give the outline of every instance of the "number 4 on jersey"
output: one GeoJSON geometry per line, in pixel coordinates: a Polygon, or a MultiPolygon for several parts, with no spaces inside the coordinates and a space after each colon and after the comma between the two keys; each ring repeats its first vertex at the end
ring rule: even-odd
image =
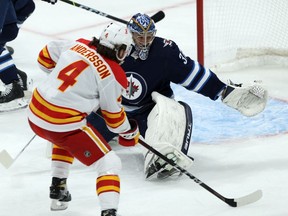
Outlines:
{"type": "Polygon", "coordinates": [[[61,91],[64,92],[69,86],[73,86],[76,84],[77,80],[76,81],[77,77],[90,65],[88,63],[82,60],[79,60],[69,65],[60,71],[57,78],[62,81],[62,84],[57,88],[61,91]]]}

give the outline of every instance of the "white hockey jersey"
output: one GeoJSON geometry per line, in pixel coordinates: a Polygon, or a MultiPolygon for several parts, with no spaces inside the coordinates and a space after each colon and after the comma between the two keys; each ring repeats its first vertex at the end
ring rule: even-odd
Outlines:
{"type": "Polygon", "coordinates": [[[123,107],[121,104],[122,100],[122,92],[127,86],[127,80],[123,69],[115,62],[99,55],[96,51],[94,47],[89,46],[89,41],[82,39],[75,41],[53,41],[43,48],[39,54],[38,58],[38,62],[40,66],[44,71],[49,72],[49,76],[34,90],[28,111],[28,117],[31,122],[47,130],[59,132],[71,131],[80,128],[86,124],[86,116],[93,111],[97,111],[100,107],[104,118],[108,127],[112,132],[117,133],[125,132],[130,129],[130,125],[123,107]]]}

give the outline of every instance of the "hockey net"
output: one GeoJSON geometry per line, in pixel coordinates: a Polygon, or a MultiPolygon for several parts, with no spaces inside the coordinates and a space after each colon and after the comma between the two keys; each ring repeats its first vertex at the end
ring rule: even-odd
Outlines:
{"type": "Polygon", "coordinates": [[[199,57],[199,53],[203,52],[203,61],[205,61],[205,65],[216,70],[226,71],[245,68],[244,67],[272,64],[275,65],[288,66],[288,0],[197,0],[198,51],[198,59],[201,63],[201,57],[199,57]],[[204,32],[201,32],[201,24],[203,27],[204,32]],[[200,13],[203,8],[203,15],[200,13]]]}

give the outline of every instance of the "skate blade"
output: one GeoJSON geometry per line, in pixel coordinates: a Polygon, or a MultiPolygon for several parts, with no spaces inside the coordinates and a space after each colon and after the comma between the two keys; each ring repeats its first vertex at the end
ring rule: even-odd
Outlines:
{"type": "Polygon", "coordinates": [[[167,179],[168,177],[172,179],[176,179],[182,176],[182,173],[178,170],[174,168],[173,167],[170,171],[166,170],[162,170],[164,171],[158,173],[157,175],[157,179],[162,180],[167,179]]]}
{"type": "Polygon", "coordinates": [[[12,101],[5,103],[1,103],[0,106],[0,113],[2,112],[17,111],[15,110],[25,109],[28,105],[30,98],[31,97],[26,98],[26,96],[25,96],[22,98],[16,99],[12,101]]]}
{"type": "Polygon", "coordinates": [[[68,207],[68,202],[63,202],[53,199],[51,201],[50,210],[53,211],[59,211],[66,210],[68,207]]]}
{"type": "Polygon", "coordinates": [[[145,178],[146,180],[150,180],[154,177],[160,172],[162,172],[167,164],[168,163],[164,163],[161,167],[161,165],[156,166],[158,165],[155,166],[155,164],[150,164],[150,166],[148,166],[145,172],[145,178]]]}

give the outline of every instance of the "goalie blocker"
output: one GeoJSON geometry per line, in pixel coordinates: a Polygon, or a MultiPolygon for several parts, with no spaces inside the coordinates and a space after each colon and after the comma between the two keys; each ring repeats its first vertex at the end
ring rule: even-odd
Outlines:
{"type": "MultiPolygon", "coordinates": [[[[156,92],[152,92],[152,99],[157,103],[149,114],[147,124],[148,128],[145,134],[145,140],[154,148],[178,165],[186,169],[192,166],[193,160],[187,156],[192,133],[192,127],[193,125],[191,108],[185,102],[178,102],[172,99],[166,97],[156,92]]],[[[146,179],[150,179],[155,176],[159,179],[163,179],[173,175],[174,176],[179,176],[180,172],[151,152],[149,150],[145,155],[145,161],[144,168],[146,179]]]]}

